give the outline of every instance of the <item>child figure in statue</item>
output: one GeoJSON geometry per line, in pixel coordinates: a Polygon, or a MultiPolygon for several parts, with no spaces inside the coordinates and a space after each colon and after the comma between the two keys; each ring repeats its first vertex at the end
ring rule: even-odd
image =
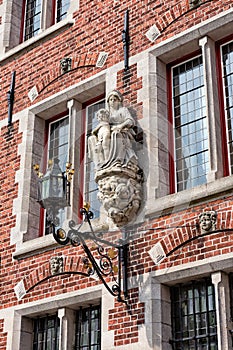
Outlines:
{"type": "Polygon", "coordinates": [[[101,163],[107,160],[109,155],[110,143],[110,139],[111,135],[110,133],[109,116],[109,112],[105,109],[101,109],[97,112],[96,117],[99,122],[98,126],[92,131],[92,134],[97,136],[98,143],[97,141],[96,146],[96,152],[99,153],[100,157],[102,156],[101,163]]]}

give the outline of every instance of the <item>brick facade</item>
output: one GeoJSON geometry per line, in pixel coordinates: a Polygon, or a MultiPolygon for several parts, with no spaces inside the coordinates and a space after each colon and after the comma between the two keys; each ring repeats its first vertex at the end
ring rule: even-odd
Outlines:
{"type": "MultiPolygon", "coordinates": [[[[168,114],[163,115],[167,104],[166,65],[197,50],[201,50],[198,43],[201,38],[206,36],[217,43],[233,36],[232,26],[233,10],[232,1],[203,1],[197,8],[191,9],[188,0],[175,1],[141,1],[95,0],[79,1],[79,9],[73,13],[73,21],[56,31],[4,51],[0,58],[0,130],[0,199],[0,230],[1,234],[0,259],[0,350],[23,350],[20,330],[16,326],[16,316],[28,317],[40,313],[51,305],[53,309],[69,306],[68,299],[77,298],[80,307],[88,292],[88,305],[95,298],[102,300],[105,313],[102,317],[104,323],[102,349],[142,349],[171,350],[171,323],[167,309],[170,304],[168,289],[171,285],[222,271],[227,274],[233,272],[232,263],[233,259],[232,188],[233,181],[232,176],[222,177],[216,175],[214,180],[197,190],[193,189],[185,194],[169,193],[169,179],[168,160],[165,155],[168,141],[158,144],[159,135],[167,132],[161,126],[168,114]],[[60,247],[47,237],[48,244],[44,243],[42,236],[36,248],[30,247],[30,237],[39,238],[39,206],[36,202],[35,178],[31,166],[40,159],[44,133],[42,126],[46,120],[68,109],[66,102],[73,100],[80,105],[115,88],[123,93],[125,104],[133,107],[137,114],[137,119],[144,136],[141,140],[143,149],[139,147],[140,160],[144,171],[144,200],[137,222],[129,230],[130,234],[128,275],[129,293],[128,305],[119,302],[107,293],[101,283],[85,275],[85,267],[80,260],[84,253],[81,247],[60,247]],[[130,29],[130,72],[124,73],[122,34],[125,9],[129,9],[130,29]],[[208,209],[217,211],[217,232],[202,236],[198,224],[198,215],[208,209]],[[12,71],[16,71],[16,85],[12,127],[7,127],[7,93],[10,87],[12,71]],[[49,260],[53,256],[65,256],[64,274],[51,276],[49,260]],[[157,266],[148,253],[157,243],[161,243],[166,256],[157,266]],[[72,70],[61,75],[60,60],[65,57],[72,57],[72,70]],[[162,102],[156,113],[162,122],[155,140],[154,130],[156,122],[152,112],[156,101],[162,102]],[[161,34],[154,42],[150,42],[145,34],[155,23],[161,34]],[[107,61],[103,68],[94,67],[100,51],[108,52],[107,61]],[[14,287],[22,280],[27,293],[18,301],[14,287]],[[32,103],[28,94],[35,85],[39,94],[32,103]],[[94,65],[88,68],[79,68],[88,65],[94,65]],[[18,335],[13,339],[15,330],[18,335]],[[74,274],[78,271],[84,275],[74,274]]],[[[6,1],[0,1],[0,24],[4,32],[5,11],[6,1]]],[[[231,349],[224,339],[221,349],[231,349]]],[[[5,46],[2,34],[0,45],[5,46]]],[[[65,349],[72,350],[70,342],[65,349]]]]}

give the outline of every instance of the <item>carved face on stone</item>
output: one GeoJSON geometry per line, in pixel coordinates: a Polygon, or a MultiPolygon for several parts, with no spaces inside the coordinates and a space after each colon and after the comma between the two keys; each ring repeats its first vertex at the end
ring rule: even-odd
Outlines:
{"type": "Polygon", "coordinates": [[[50,266],[51,274],[53,275],[57,273],[63,272],[63,258],[61,257],[52,257],[50,260],[50,266]]]}
{"type": "Polygon", "coordinates": [[[121,184],[117,186],[116,191],[116,195],[121,199],[128,199],[130,197],[130,193],[127,185],[121,184]]]}
{"type": "Polygon", "coordinates": [[[206,232],[207,232],[212,229],[215,229],[216,227],[216,213],[213,211],[207,211],[209,212],[205,212],[199,215],[199,219],[201,231],[206,232]]]}
{"type": "Polygon", "coordinates": [[[121,104],[120,100],[119,99],[116,95],[110,95],[108,102],[109,103],[109,107],[115,110],[118,110],[121,104]]]}
{"type": "Polygon", "coordinates": [[[104,109],[101,109],[97,112],[96,117],[98,121],[109,121],[109,113],[108,111],[104,109]]]}

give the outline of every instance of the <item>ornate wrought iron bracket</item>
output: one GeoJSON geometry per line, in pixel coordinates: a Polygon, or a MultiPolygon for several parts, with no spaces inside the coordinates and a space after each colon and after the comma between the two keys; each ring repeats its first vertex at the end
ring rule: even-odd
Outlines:
{"type": "Polygon", "coordinates": [[[102,234],[95,234],[91,224],[91,220],[93,217],[93,213],[86,208],[82,208],[80,211],[84,218],[84,222],[87,222],[90,229],[90,232],[81,232],[80,229],[83,224],[83,222],[77,227],[74,221],[69,221],[69,229],[68,234],[62,229],[55,230],[55,226],[53,223],[53,235],[56,242],[62,245],[66,245],[70,243],[73,247],[82,246],[86,256],[84,263],[86,266],[89,276],[95,276],[99,278],[110,294],[117,298],[117,301],[127,303],[128,294],[127,277],[128,253],[128,244],[122,239],[119,244],[114,244],[102,238],[102,234]],[[87,240],[92,240],[96,245],[96,254],[93,255],[87,244],[87,240]],[[106,281],[106,278],[110,276],[114,282],[111,287],[106,281]],[[118,266],[114,265],[114,260],[118,258],[118,266]],[[107,246],[112,248],[107,250],[107,246]]]}

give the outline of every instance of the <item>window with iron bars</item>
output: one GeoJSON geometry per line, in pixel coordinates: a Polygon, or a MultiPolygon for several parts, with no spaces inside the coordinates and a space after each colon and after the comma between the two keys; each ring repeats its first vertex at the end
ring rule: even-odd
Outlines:
{"type": "Polygon", "coordinates": [[[54,316],[48,316],[39,318],[34,320],[34,331],[33,346],[33,350],[58,350],[59,348],[59,336],[60,326],[59,319],[57,315],[52,315],[54,316]]]}
{"type": "Polygon", "coordinates": [[[96,306],[90,306],[89,308],[81,309],[77,311],[76,320],[76,337],[75,350],[101,350],[101,310],[100,305],[96,306]]]}
{"type": "Polygon", "coordinates": [[[193,281],[187,284],[180,284],[171,288],[172,323],[172,344],[173,350],[195,350],[199,349],[212,350],[218,350],[217,339],[217,332],[215,298],[214,287],[209,279],[205,279],[198,281],[193,281]]]}

